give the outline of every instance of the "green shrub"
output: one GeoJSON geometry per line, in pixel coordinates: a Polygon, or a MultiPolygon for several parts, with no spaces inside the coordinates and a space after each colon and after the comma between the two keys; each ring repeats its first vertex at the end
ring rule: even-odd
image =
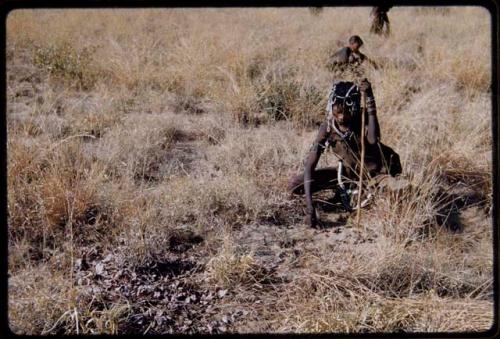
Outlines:
{"type": "Polygon", "coordinates": [[[47,47],[35,47],[34,58],[34,64],[39,67],[45,69],[51,74],[60,77],[64,80],[74,84],[79,88],[86,90],[90,89],[95,85],[99,73],[94,64],[93,56],[96,46],[85,47],[80,50],[78,50],[67,41],[59,45],[51,45],[47,47]]]}
{"type": "Polygon", "coordinates": [[[291,117],[290,114],[293,102],[295,98],[299,97],[300,88],[297,84],[289,80],[284,80],[280,81],[274,81],[268,84],[262,85],[259,92],[258,101],[259,106],[267,115],[272,120],[287,120],[291,117]]]}
{"type": "Polygon", "coordinates": [[[258,95],[257,100],[258,107],[264,112],[270,121],[285,120],[290,120],[301,125],[311,125],[317,120],[321,114],[323,106],[323,96],[316,86],[302,83],[296,79],[294,69],[290,68],[285,70],[279,69],[267,74],[262,80],[257,91],[258,95]]]}

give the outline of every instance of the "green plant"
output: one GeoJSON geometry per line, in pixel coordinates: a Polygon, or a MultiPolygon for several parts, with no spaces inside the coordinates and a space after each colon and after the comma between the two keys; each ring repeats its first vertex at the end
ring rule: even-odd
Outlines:
{"type": "Polygon", "coordinates": [[[79,50],[68,42],[64,42],[58,45],[40,46],[35,48],[33,61],[35,65],[46,70],[51,74],[58,76],[70,83],[74,84],[79,88],[86,90],[91,89],[97,81],[99,74],[94,63],[93,56],[96,50],[97,46],[90,46],[84,47],[79,50]]]}

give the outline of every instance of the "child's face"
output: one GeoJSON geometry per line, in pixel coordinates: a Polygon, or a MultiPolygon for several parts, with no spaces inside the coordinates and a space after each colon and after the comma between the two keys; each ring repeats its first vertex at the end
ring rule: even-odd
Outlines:
{"type": "Polygon", "coordinates": [[[334,117],[336,122],[340,125],[344,126],[348,124],[351,119],[351,115],[349,110],[345,110],[343,104],[341,103],[336,103],[332,105],[332,113],[334,117]]]}
{"type": "Polygon", "coordinates": [[[355,42],[351,43],[350,42],[350,47],[352,51],[357,52],[358,52],[358,51],[360,47],[359,43],[355,42]]]}

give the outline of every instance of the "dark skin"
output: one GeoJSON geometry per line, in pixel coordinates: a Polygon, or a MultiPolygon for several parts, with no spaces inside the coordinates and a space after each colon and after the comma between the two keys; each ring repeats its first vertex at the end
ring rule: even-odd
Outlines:
{"type": "MultiPolygon", "coordinates": [[[[312,193],[323,188],[328,188],[328,177],[335,177],[336,171],[332,169],[326,170],[314,171],[319,161],[322,152],[319,147],[313,147],[306,157],[304,169],[304,190],[307,208],[306,223],[313,227],[317,227],[318,223],[315,210],[312,199],[312,193]]],[[[347,131],[351,128],[349,124],[353,118],[347,110],[344,110],[343,106],[335,104],[332,108],[335,124],[341,132],[347,131]]],[[[380,130],[377,117],[375,112],[371,112],[368,116],[367,132],[366,139],[368,146],[374,145],[379,141],[380,135],[380,130]]],[[[320,143],[328,137],[326,128],[323,124],[315,140],[315,144],[320,143]]],[[[366,93],[371,91],[371,85],[365,78],[360,85],[360,91],[366,93]]]]}
{"type": "Polygon", "coordinates": [[[352,52],[356,53],[360,53],[359,50],[360,46],[361,47],[359,43],[357,42],[352,42],[354,43],[350,43],[349,46],[352,52]]]}
{"type": "Polygon", "coordinates": [[[355,42],[350,42],[347,48],[352,52],[351,56],[347,60],[343,50],[338,51],[333,57],[333,63],[342,64],[355,62],[353,60],[357,59],[360,64],[366,61],[376,69],[378,68],[378,65],[372,60],[362,53],[361,53],[360,49],[362,46],[362,44],[355,42]]]}
{"type": "Polygon", "coordinates": [[[349,47],[354,54],[359,56],[361,62],[366,61],[376,69],[378,69],[378,65],[375,62],[359,51],[359,50],[361,46],[359,43],[355,42],[349,44],[349,47]]]}
{"type": "Polygon", "coordinates": [[[358,58],[360,60],[360,64],[361,63],[366,60],[367,60],[367,58],[359,49],[361,48],[361,44],[357,42],[352,42],[350,43],[349,43],[348,47],[351,51],[352,53],[352,57],[358,58]]]}

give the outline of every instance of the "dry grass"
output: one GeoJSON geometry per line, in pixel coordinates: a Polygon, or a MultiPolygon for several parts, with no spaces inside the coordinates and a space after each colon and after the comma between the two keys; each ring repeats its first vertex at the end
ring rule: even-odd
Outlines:
{"type": "MultiPolygon", "coordinates": [[[[197,270],[186,273],[189,280],[210,291],[223,288],[227,293],[206,316],[219,321],[224,313],[244,310],[245,317],[220,327],[218,331],[263,332],[484,331],[493,323],[492,280],[491,89],[490,18],[486,9],[466,7],[441,9],[396,8],[389,12],[393,34],[387,39],[369,34],[369,8],[236,9],[26,10],[11,12],[7,22],[7,83],[9,254],[9,321],[15,333],[124,333],[137,314],[164,314],[165,308],[150,298],[145,305],[121,293],[116,299],[94,299],[75,276],[75,263],[91,252],[101,259],[110,253],[120,259],[120,271],[178,259],[196,262],[197,270]],[[362,50],[382,67],[363,70],[374,86],[383,140],[400,154],[405,175],[413,187],[397,194],[380,194],[362,217],[363,230],[354,231],[351,219],[325,232],[315,232],[302,224],[302,200],[292,200],[285,192],[287,178],[301,169],[303,158],[322,120],[332,77],[326,66],[329,53],[342,46],[351,34],[359,34],[366,43],[362,50]],[[459,234],[438,226],[453,198],[462,199],[459,234]]],[[[133,330],[142,333],[154,330],[154,321],[133,330]]],[[[332,158],[326,153],[319,166],[332,165],[332,158]]],[[[195,332],[192,321],[177,331],[195,332]]],[[[182,278],[166,275],[166,283],[182,278]]],[[[323,219],[334,217],[323,210],[323,219]]],[[[128,281],[115,281],[127,288],[128,281]]],[[[143,279],[158,277],[144,273],[143,279]]]]}

